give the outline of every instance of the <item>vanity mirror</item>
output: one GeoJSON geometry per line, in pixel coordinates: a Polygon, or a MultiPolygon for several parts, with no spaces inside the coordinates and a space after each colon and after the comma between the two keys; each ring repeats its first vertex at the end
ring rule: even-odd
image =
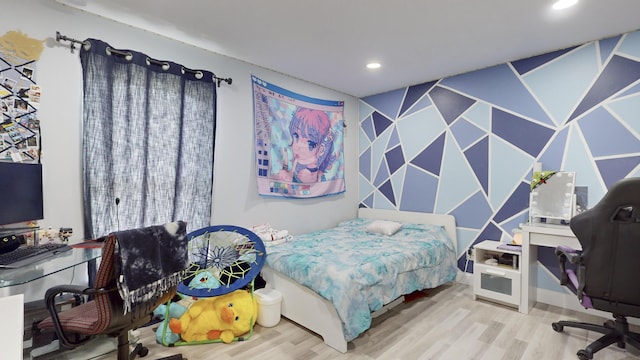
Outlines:
{"type": "Polygon", "coordinates": [[[575,212],[575,197],[574,193],[575,181],[575,172],[555,171],[536,171],[534,174],[531,186],[529,216],[531,223],[536,222],[540,222],[541,218],[545,218],[549,223],[551,218],[559,222],[562,220],[569,221],[575,212]]]}

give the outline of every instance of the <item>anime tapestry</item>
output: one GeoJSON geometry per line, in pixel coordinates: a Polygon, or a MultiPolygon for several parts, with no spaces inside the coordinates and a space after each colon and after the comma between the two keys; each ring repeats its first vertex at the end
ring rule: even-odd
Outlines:
{"type": "Polygon", "coordinates": [[[254,105],[256,166],[259,195],[294,198],[310,198],[338,194],[345,191],[344,172],[343,139],[344,135],[343,102],[317,99],[294,93],[252,76],[254,105]]]}

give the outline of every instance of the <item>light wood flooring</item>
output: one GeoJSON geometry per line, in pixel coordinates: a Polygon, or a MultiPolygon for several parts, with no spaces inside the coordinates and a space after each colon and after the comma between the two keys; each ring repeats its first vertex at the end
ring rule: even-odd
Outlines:
{"type": "MultiPolygon", "coordinates": [[[[253,336],[247,341],[228,344],[220,343],[174,347],[165,347],[155,343],[155,333],[151,327],[136,330],[141,342],[149,347],[150,353],[144,359],[152,360],[179,353],[189,360],[210,359],[220,360],[229,359],[404,359],[434,359],[444,360],[475,359],[499,360],[516,359],[544,360],[577,359],[576,352],[601,335],[579,329],[566,328],[562,334],[552,330],[551,323],[558,320],[577,320],[587,322],[602,323],[605,319],[544,304],[537,304],[528,315],[520,314],[516,309],[481,300],[473,301],[471,286],[456,283],[428,291],[430,296],[399,305],[375,319],[372,328],[350,343],[346,354],[342,354],[324,344],[320,337],[284,318],[274,328],[266,328],[256,325],[253,336]]],[[[611,346],[595,354],[595,360],[640,359],[640,353],[628,345],[626,350],[611,346]]],[[[114,352],[97,358],[101,360],[117,359],[114,352]]]]}

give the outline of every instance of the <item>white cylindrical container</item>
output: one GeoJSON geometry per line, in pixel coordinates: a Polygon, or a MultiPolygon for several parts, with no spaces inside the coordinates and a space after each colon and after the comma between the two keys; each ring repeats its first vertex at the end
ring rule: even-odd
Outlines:
{"type": "Polygon", "coordinates": [[[264,327],[271,327],[275,326],[279,323],[281,315],[281,308],[282,294],[278,291],[274,289],[263,288],[255,291],[256,300],[258,304],[258,312],[257,323],[264,327]]]}

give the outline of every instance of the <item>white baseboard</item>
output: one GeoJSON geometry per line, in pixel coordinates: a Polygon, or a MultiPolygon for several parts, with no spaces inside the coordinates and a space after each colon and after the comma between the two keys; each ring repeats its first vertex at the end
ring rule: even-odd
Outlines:
{"type": "Polygon", "coordinates": [[[455,280],[455,282],[471,286],[473,285],[473,274],[471,273],[467,273],[460,271],[459,271],[455,280]]]}
{"type": "MultiPolygon", "coordinates": [[[[568,294],[544,289],[540,288],[536,288],[536,301],[539,302],[567,309],[574,310],[580,312],[589,313],[602,316],[593,312],[600,312],[592,309],[588,310],[581,306],[576,296],[572,294],[568,294]]],[[[601,312],[603,314],[607,313],[601,312]]]]}
{"type": "MultiPolygon", "coordinates": [[[[612,319],[612,314],[610,313],[594,309],[586,309],[580,305],[577,296],[571,293],[570,294],[557,292],[539,288],[536,291],[536,300],[539,302],[588,314],[598,316],[608,320],[612,319]]],[[[640,325],[640,319],[629,317],[627,319],[630,324],[640,325]]]]}

